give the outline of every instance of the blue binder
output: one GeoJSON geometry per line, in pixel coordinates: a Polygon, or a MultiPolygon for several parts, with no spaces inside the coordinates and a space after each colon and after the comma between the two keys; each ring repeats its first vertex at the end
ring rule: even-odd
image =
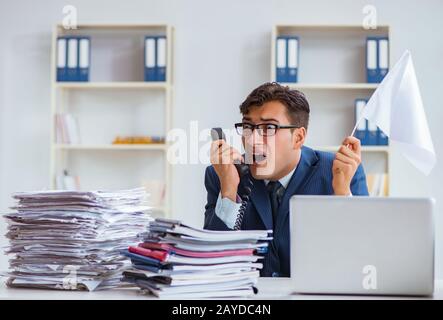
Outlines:
{"type": "Polygon", "coordinates": [[[367,37],[366,42],[366,70],[367,82],[370,83],[377,83],[379,82],[378,61],[378,39],[375,37],[367,37]]]}
{"type": "Polygon", "coordinates": [[[389,41],[387,37],[379,37],[377,40],[377,49],[378,53],[377,58],[377,82],[381,82],[388,72],[389,70],[389,41]]]}
{"type": "Polygon", "coordinates": [[[379,128],[378,127],[377,143],[378,145],[385,146],[389,145],[389,140],[385,133],[379,128]]]}
{"type": "Polygon", "coordinates": [[[91,56],[90,51],[91,53],[90,46],[90,38],[88,37],[79,37],[78,40],[78,61],[77,80],[80,81],[89,81],[90,67],[90,58],[91,56]]]}
{"type": "Polygon", "coordinates": [[[146,36],[145,39],[145,45],[144,54],[145,58],[144,79],[146,81],[156,81],[156,73],[157,75],[156,68],[156,41],[155,37],[151,36],[146,36]]]}
{"type": "MultiPolygon", "coordinates": [[[[366,119],[362,119],[358,126],[357,127],[355,133],[355,137],[359,139],[361,143],[361,145],[367,145],[368,143],[368,132],[367,128],[368,126],[368,122],[366,119]]],[[[355,124],[360,119],[362,111],[365,106],[367,102],[367,100],[363,99],[356,99],[355,102],[355,124]]]]}
{"type": "Polygon", "coordinates": [[[57,57],[56,64],[57,68],[56,77],[57,81],[66,81],[67,79],[67,39],[64,37],[58,37],[57,40],[57,57]]]}
{"type": "Polygon", "coordinates": [[[292,83],[296,83],[298,80],[298,73],[299,51],[299,39],[298,37],[290,36],[292,37],[287,37],[287,51],[286,49],[287,55],[287,61],[286,82],[292,83]]]}
{"type": "Polygon", "coordinates": [[[288,81],[287,68],[287,41],[286,37],[280,36],[276,38],[276,46],[275,50],[276,54],[276,81],[280,83],[283,83],[288,81]]]}
{"type": "Polygon", "coordinates": [[[131,261],[135,264],[146,264],[151,266],[155,266],[159,267],[163,265],[159,260],[149,257],[147,257],[133,253],[132,253],[128,251],[130,250],[127,249],[120,251],[120,254],[125,256],[131,259],[131,261]]]}
{"type": "Polygon", "coordinates": [[[156,38],[156,71],[156,81],[166,81],[166,68],[167,54],[166,50],[167,46],[166,37],[164,36],[160,36],[156,38]]]}
{"type": "Polygon", "coordinates": [[[372,145],[370,146],[378,145],[378,139],[379,133],[378,135],[379,130],[377,126],[369,121],[368,120],[368,125],[367,130],[368,128],[367,137],[367,145],[372,145]]]}
{"type": "Polygon", "coordinates": [[[66,81],[77,81],[79,80],[78,71],[78,38],[76,37],[67,37],[67,76],[66,81]]]}

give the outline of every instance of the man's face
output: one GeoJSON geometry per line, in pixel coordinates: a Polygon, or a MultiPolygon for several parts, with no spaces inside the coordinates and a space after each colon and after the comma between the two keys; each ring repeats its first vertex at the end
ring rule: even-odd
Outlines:
{"type": "MultiPolygon", "coordinates": [[[[290,129],[278,129],[274,136],[261,136],[256,128],[251,135],[242,137],[243,144],[247,154],[252,151],[256,160],[250,166],[250,170],[253,177],[257,179],[266,179],[273,180],[280,179],[283,175],[299,156],[301,144],[295,143],[294,137],[290,129]]],[[[265,124],[291,125],[285,106],[280,101],[270,101],[259,107],[254,107],[250,109],[249,113],[244,115],[242,122],[252,124],[265,124]]]]}

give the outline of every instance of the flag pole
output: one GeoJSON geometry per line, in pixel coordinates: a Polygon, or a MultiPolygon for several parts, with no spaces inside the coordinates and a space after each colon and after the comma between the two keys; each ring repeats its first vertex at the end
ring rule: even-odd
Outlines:
{"type": "MultiPolygon", "coordinates": [[[[356,123],[354,127],[350,136],[354,136],[356,130],[362,119],[363,121],[364,117],[365,116],[361,116],[356,123]]],[[[366,109],[366,104],[365,107],[366,109]]]]}
{"type": "MultiPolygon", "coordinates": [[[[354,127],[350,136],[354,136],[356,130],[361,121],[364,119],[364,116],[361,116],[360,117],[357,121],[354,127]]],[[[366,106],[367,105],[365,105],[362,111],[362,115],[365,113],[363,111],[365,110],[366,106]]],[[[349,148],[349,144],[347,144],[346,147],[349,148]]]]}

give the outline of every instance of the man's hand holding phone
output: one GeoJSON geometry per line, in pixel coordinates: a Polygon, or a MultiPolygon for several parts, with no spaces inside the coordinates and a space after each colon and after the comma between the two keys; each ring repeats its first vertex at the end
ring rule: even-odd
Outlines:
{"type": "Polygon", "coordinates": [[[212,142],[210,156],[210,160],[219,178],[221,186],[221,194],[222,198],[228,198],[234,202],[237,200],[237,196],[238,186],[240,182],[240,177],[234,163],[239,163],[243,161],[242,155],[234,148],[227,144],[225,140],[220,139],[212,142]]]}

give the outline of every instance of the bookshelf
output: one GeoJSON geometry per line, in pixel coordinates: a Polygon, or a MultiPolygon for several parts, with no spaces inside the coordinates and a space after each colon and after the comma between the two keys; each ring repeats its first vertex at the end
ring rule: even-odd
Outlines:
{"type": "MultiPolygon", "coordinates": [[[[273,27],[271,39],[271,81],[276,81],[276,41],[278,36],[297,36],[299,40],[299,54],[298,83],[280,83],[301,91],[306,95],[311,107],[311,115],[306,144],[318,150],[333,152],[337,151],[342,140],[351,133],[354,123],[354,100],[360,98],[369,98],[379,84],[366,83],[366,69],[365,65],[366,53],[366,36],[389,36],[390,54],[392,50],[392,39],[390,35],[390,29],[388,25],[381,25],[376,29],[364,30],[361,25],[277,25],[273,27]]],[[[368,175],[386,174],[386,195],[389,195],[391,150],[390,146],[362,146],[362,159],[365,170],[368,175]]]]}
{"type": "Polygon", "coordinates": [[[169,84],[162,82],[154,82],[150,83],[139,81],[127,82],[105,82],[87,83],[89,82],[82,83],[80,82],[76,83],[74,82],[56,83],[56,87],[59,89],[86,89],[84,90],[91,89],[149,89],[153,90],[155,89],[162,90],[166,90],[169,84]]]}
{"type": "Polygon", "coordinates": [[[51,66],[51,123],[50,146],[50,188],[56,188],[57,176],[68,170],[69,174],[80,178],[80,187],[85,190],[130,188],[140,186],[147,181],[164,183],[163,201],[154,205],[154,216],[171,217],[172,193],[171,195],[172,168],[167,159],[168,142],[166,136],[172,125],[173,91],[173,58],[174,28],[166,24],[80,24],[76,30],[66,30],[60,25],[55,26],[52,37],[51,66]],[[90,82],[57,82],[56,75],[57,37],[68,35],[90,35],[91,45],[90,82]],[[144,82],[144,36],[157,35],[166,36],[166,81],[144,82]],[[80,143],[73,144],[57,143],[55,117],[59,113],[73,114],[77,120],[80,134],[80,143]],[[165,143],[141,144],[111,144],[115,136],[141,136],[161,136],[165,138],[165,143]]]}
{"type": "Polygon", "coordinates": [[[166,144],[121,144],[111,145],[107,144],[99,145],[74,144],[73,144],[56,144],[55,147],[60,150],[166,150],[167,148],[166,144]]]}

